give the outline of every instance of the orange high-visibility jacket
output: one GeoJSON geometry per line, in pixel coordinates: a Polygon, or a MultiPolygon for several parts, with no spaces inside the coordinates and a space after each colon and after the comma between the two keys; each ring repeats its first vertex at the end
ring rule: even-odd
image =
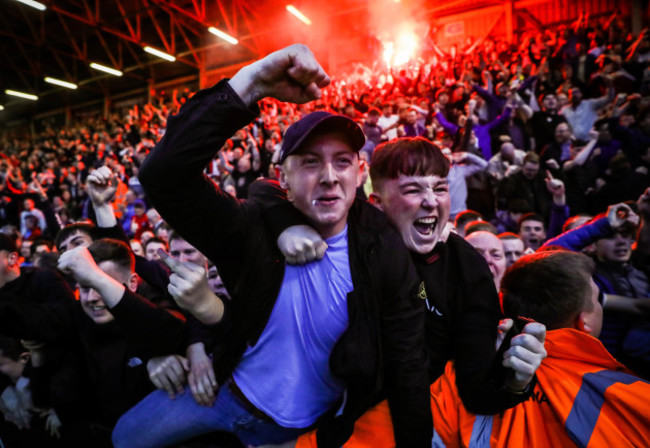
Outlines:
{"type": "MultiPolygon", "coordinates": [[[[548,331],[545,345],[548,355],[537,372],[538,384],[529,400],[496,416],[471,415],[463,406],[456,388],[453,364],[449,363],[444,374],[431,387],[431,401],[435,432],[431,447],[461,447],[476,448],[499,447],[639,447],[650,446],[650,383],[635,376],[611,356],[597,339],[572,328],[548,331]]],[[[395,447],[387,402],[382,402],[367,412],[355,425],[355,432],[344,448],[379,447],[395,447]]],[[[314,433],[300,437],[297,447],[316,447],[314,433]]]]}

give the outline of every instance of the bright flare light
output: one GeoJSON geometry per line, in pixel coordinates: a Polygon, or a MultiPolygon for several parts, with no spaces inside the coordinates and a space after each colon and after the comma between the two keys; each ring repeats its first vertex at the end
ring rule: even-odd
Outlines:
{"type": "Polygon", "coordinates": [[[286,7],[287,11],[294,15],[296,17],[301,21],[307,25],[311,25],[312,21],[308,18],[292,5],[287,5],[286,7]]]}
{"type": "Polygon", "coordinates": [[[395,42],[388,41],[384,43],[384,51],[383,56],[384,60],[389,67],[403,65],[414,58],[418,47],[418,41],[414,32],[410,31],[404,31],[399,33],[395,42]]]}
{"type": "Polygon", "coordinates": [[[214,27],[209,27],[208,30],[209,32],[226,41],[234,45],[238,44],[238,40],[237,39],[218,29],[214,27]]]}
{"type": "Polygon", "coordinates": [[[54,78],[49,77],[45,77],[44,80],[49,83],[70,89],[76,89],[79,87],[75,84],[71,83],[61,80],[54,78]]]}
{"type": "Polygon", "coordinates": [[[0,105],[0,110],[4,110],[4,106],[0,105]]]}
{"type": "Polygon", "coordinates": [[[144,51],[151,54],[171,62],[173,62],[176,60],[175,56],[168,54],[149,46],[145,46],[144,51]]]}
{"type": "Polygon", "coordinates": [[[94,63],[90,63],[90,67],[103,72],[116,76],[122,76],[124,72],[115,69],[98,64],[93,62],[94,63]]]}
{"type": "Polygon", "coordinates": [[[19,2],[39,10],[42,11],[46,9],[45,5],[36,1],[30,0],[16,0],[19,2]]]}
{"type": "Polygon", "coordinates": [[[14,96],[18,97],[35,101],[38,100],[38,96],[18,91],[8,89],[4,92],[8,95],[14,96]]]}
{"type": "Polygon", "coordinates": [[[389,41],[384,44],[383,58],[385,62],[388,67],[391,67],[394,54],[394,43],[389,41]]]}

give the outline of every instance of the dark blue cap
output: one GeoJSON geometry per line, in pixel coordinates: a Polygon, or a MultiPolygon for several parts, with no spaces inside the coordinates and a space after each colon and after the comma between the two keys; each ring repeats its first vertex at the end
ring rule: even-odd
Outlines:
{"type": "Polygon", "coordinates": [[[339,132],[348,138],[350,144],[353,150],[358,152],[363,146],[365,142],[365,137],[359,125],[351,119],[342,115],[338,115],[323,111],[316,111],[305,116],[288,128],[286,132],[283,140],[279,163],[282,164],[288,156],[296,152],[308,137],[318,131],[329,132],[339,132]]]}

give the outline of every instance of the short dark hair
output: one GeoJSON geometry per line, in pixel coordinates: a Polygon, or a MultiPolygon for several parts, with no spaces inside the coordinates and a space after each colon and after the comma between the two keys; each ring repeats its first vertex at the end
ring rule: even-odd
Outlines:
{"type": "Polygon", "coordinates": [[[516,234],[512,232],[504,232],[497,235],[498,238],[503,241],[504,240],[515,240],[513,239],[521,240],[521,238],[516,234]]]}
{"type": "Polygon", "coordinates": [[[168,240],[168,244],[171,245],[171,242],[174,240],[180,239],[184,241],[186,241],[178,232],[172,229],[169,235],[168,240]]]}
{"type": "Polygon", "coordinates": [[[371,107],[368,112],[368,116],[379,116],[381,115],[381,111],[378,109],[374,107],[371,107]]]}
{"type": "Polygon", "coordinates": [[[166,230],[169,232],[173,231],[172,230],[171,226],[166,222],[163,221],[160,225],[156,228],[154,233],[156,234],[161,230],[166,230]]]}
{"type": "Polygon", "coordinates": [[[484,231],[497,235],[498,231],[494,225],[487,221],[480,220],[476,220],[471,222],[465,226],[465,237],[475,232],[484,231]]]}
{"type": "Polygon", "coordinates": [[[111,261],[121,268],[133,273],[135,268],[135,257],[130,247],[122,241],[115,239],[107,238],[103,238],[93,242],[88,248],[88,249],[96,263],[98,264],[105,261],[111,261]]]}
{"type": "Polygon", "coordinates": [[[525,154],[525,155],[523,159],[523,164],[527,163],[540,164],[540,157],[537,153],[530,151],[525,154]]]}
{"type": "Polygon", "coordinates": [[[30,247],[30,255],[33,257],[35,254],[37,248],[44,245],[47,246],[50,251],[53,249],[54,245],[51,239],[44,237],[40,237],[35,239],[30,247]]]}
{"type": "Polygon", "coordinates": [[[370,166],[370,175],[374,189],[377,190],[383,180],[395,179],[401,174],[408,176],[420,176],[435,175],[445,178],[449,173],[450,163],[438,146],[421,137],[410,137],[393,140],[380,145],[375,149],[370,166]]]}
{"type": "Polygon", "coordinates": [[[526,200],[519,198],[513,198],[508,201],[506,209],[510,212],[515,213],[527,213],[532,212],[532,208],[530,204],[526,200]]]}
{"type": "Polygon", "coordinates": [[[457,229],[463,230],[465,225],[470,222],[482,219],[483,218],[482,214],[476,211],[467,209],[457,214],[455,219],[454,224],[457,229]]]}
{"type": "Polygon", "coordinates": [[[27,351],[20,341],[17,339],[5,336],[0,336],[0,355],[1,355],[14,361],[18,361],[21,355],[27,351]]]}
{"type": "Polygon", "coordinates": [[[590,301],[591,287],[591,279],[595,266],[594,261],[582,253],[563,250],[550,250],[535,253],[522,257],[507,270],[501,282],[501,293],[503,308],[505,315],[512,318],[519,316],[531,318],[545,325],[548,330],[571,327],[578,315],[584,310],[591,310],[593,306],[590,301]]]}
{"type": "Polygon", "coordinates": [[[58,233],[56,237],[55,244],[58,250],[60,249],[60,245],[67,239],[71,236],[77,233],[82,233],[88,235],[93,239],[94,225],[88,223],[83,222],[77,223],[70,224],[62,228],[58,233]]]}
{"type": "Polygon", "coordinates": [[[562,227],[562,232],[566,232],[575,228],[578,227],[576,224],[579,220],[584,218],[588,218],[591,220],[593,217],[590,215],[585,213],[581,213],[579,214],[571,217],[566,221],[562,227]]]}
{"type": "Polygon", "coordinates": [[[0,233],[0,250],[4,250],[10,253],[15,252],[17,252],[17,248],[15,239],[12,237],[6,234],[2,233],[0,233]]]}
{"type": "Polygon", "coordinates": [[[517,224],[518,228],[521,229],[521,225],[526,221],[534,221],[541,222],[545,227],[545,222],[543,217],[537,213],[531,212],[532,213],[527,213],[521,216],[517,224]]]}
{"type": "Polygon", "coordinates": [[[157,243],[162,244],[166,247],[167,247],[167,243],[162,239],[154,236],[147,240],[147,241],[144,246],[144,250],[146,251],[147,246],[151,243],[157,243]]]}
{"type": "Polygon", "coordinates": [[[439,99],[441,95],[446,94],[448,97],[449,95],[449,94],[448,90],[444,89],[441,89],[437,91],[435,95],[436,100],[438,100],[439,99]]]}

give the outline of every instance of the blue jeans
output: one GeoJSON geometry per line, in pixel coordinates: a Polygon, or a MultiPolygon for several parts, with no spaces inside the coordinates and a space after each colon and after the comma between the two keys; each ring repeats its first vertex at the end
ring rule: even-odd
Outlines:
{"type": "Polygon", "coordinates": [[[196,403],[188,387],[172,401],[164,391],[156,390],[122,416],[117,423],[112,434],[112,440],[115,448],[152,448],[169,446],[194,437],[216,431],[226,431],[235,434],[246,445],[278,444],[295,439],[308,429],[286,428],[273,422],[255,417],[248,412],[226,384],[219,388],[215,402],[212,407],[201,406],[196,403]]]}

